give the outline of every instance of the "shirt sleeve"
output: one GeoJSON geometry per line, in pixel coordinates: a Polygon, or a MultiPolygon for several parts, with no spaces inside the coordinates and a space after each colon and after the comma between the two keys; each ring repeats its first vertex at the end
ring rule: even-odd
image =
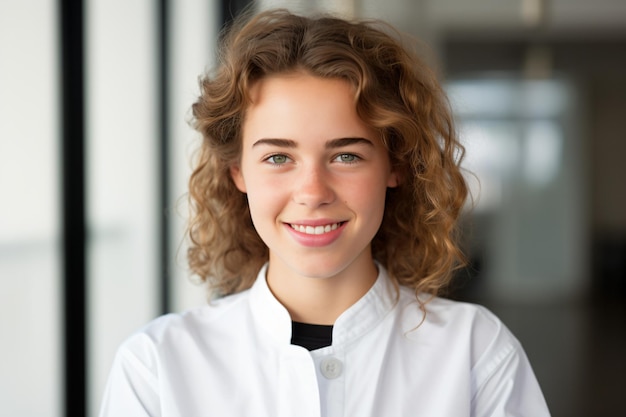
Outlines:
{"type": "Polygon", "coordinates": [[[118,350],[111,369],[103,397],[99,417],[157,417],[161,416],[156,363],[155,355],[151,355],[151,346],[143,341],[141,335],[122,345],[118,350]]]}
{"type": "Polygon", "coordinates": [[[471,417],[549,417],[550,413],[529,361],[517,339],[502,325],[496,338],[481,359],[475,371],[476,392],[472,401],[474,413],[471,417]]]}

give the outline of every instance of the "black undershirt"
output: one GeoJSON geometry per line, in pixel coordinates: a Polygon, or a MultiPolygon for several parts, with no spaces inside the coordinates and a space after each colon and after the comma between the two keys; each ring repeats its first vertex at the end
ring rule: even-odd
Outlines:
{"type": "Polygon", "coordinates": [[[291,344],[301,346],[310,351],[332,345],[332,337],[333,325],[320,325],[297,322],[293,321],[292,324],[292,335],[291,344]]]}

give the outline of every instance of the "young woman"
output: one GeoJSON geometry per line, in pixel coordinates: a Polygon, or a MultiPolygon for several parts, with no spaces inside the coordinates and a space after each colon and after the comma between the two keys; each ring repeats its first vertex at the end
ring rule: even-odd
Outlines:
{"type": "Polygon", "coordinates": [[[192,205],[190,268],[221,296],[202,308],[159,318],[128,339],[119,349],[104,398],[101,416],[434,416],[549,416],[546,404],[521,345],[494,315],[481,307],[436,297],[463,260],[455,239],[455,226],[468,192],[459,167],[463,150],[455,135],[449,108],[434,75],[382,24],[347,21],[329,17],[305,18],[282,11],[271,11],[237,21],[222,40],[219,67],[202,81],[201,96],[193,106],[195,128],[204,135],[201,150],[189,185],[192,205]]]}

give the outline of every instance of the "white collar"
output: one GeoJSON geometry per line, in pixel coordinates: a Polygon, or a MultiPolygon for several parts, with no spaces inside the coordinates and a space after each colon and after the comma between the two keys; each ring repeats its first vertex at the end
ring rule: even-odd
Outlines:
{"type": "MultiPolygon", "coordinates": [[[[397,302],[398,294],[388,276],[386,269],[381,265],[377,263],[378,276],[374,284],[366,294],[339,316],[334,325],[333,332],[333,346],[340,346],[348,344],[369,331],[377,325],[387,313],[389,313],[397,302]]],[[[253,316],[260,326],[266,330],[280,345],[289,345],[291,341],[291,319],[287,310],[274,296],[267,285],[266,276],[268,266],[266,263],[261,269],[250,291],[250,302],[253,316]]]]}

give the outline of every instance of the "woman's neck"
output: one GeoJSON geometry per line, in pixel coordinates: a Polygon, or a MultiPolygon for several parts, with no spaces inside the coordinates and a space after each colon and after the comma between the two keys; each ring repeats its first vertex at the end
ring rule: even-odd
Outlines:
{"type": "Polygon", "coordinates": [[[371,257],[369,262],[355,262],[338,274],[331,277],[309,277],[298,274],[288,268],[279,261],[270,262],[267,274],[268,285],[273,294],[290,313],[292,320],[304,323],[330,325],[334,324],[337,318],[346,310],[360,299],[372,286],[376,280],[378,271],[371,257]]]}

